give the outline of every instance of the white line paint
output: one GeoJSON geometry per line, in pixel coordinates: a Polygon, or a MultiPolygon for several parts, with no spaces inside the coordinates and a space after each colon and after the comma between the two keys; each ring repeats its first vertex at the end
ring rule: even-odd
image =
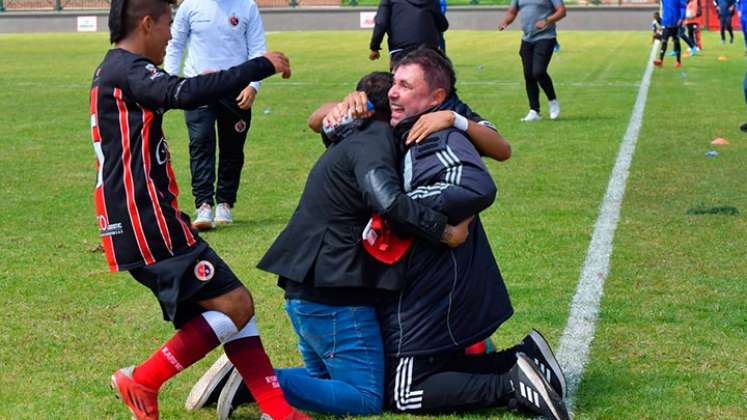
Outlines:
{"type": "Polygon", "coordinates": [[[557,358],[564,371],[568,386],[566,403],[569,411],[573,410],[576,393],[589,357],[589,352],[594,336],[604,284],[608,275],[610,258],[613,250],[613,241],[619,217],[629,171],[642,122],[653,68],[653,61],[659,44],[657,41],[652,47],[649,59],[643,76],[634,108],[615,163],[593,232],[578,282],[576,293],[571,304],[569,318],[564,332],[560,339],[560,344],[557,358]]]}

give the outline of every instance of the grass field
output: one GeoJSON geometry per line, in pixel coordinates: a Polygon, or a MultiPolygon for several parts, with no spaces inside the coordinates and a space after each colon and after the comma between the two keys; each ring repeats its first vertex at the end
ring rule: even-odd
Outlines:
{"type": "MultiPolygon", "coordinates": [[[[671,57],[653,75],[643,126],[631,169],[591,358],[577,396],[575,414],[581,418],[747,418],[747,266],[747,165],[745,136],[736,128],[747,119],[741,88],[745,63],[740,46],[719,46],[715,34],[704,34],[705,53],[684,61],[683,71],[675,71],[671,57]],[[687,215],[692,207],[736,206],[739,215],[687,215]],[[718,147],[715,159],[704,156],[716,136],[726,137],[732,144],[718,147]]],[[[127,418],[127,412],[107,388],[111,371],[144,359],[173,332],[169,324],[162,322],[156,301],[126,274],[109,274],[99,250],[92,196],[96,166],[90,142],[87,93],[92,72],[109,46],[104,34],[0,35],[0,279],[0,418],[127,418]]],[[[518,123],[527,108],[518,53],[518,33],[448,32],[447,47],[456,66],[460,96],[497,125],[513,146],[513,157],[505,163],[488,163],[499,188],[499,198],[482,216],[517,312],[493,337],[499,346],[512,345],[532,327],[540,329],[555,346],[562,332],[603,194],[631,113],[650,48],[648,32],[561,32],[561,51],[550,68],[563,109],[561,119],[528,125],[518,123]]],[[[253,291],[258,304],[258,318],[265,345],[276,366],[299,365],[293,333],[282,308],[282,295],[272,276],[253,268],[294,210],[309,169],[324,148],[305,126],[306,115],[322,102],[341,98],[366,71],[385,68],[387,63],[367,61],[367,32],[269,33],[269,48],[288,52],[295,70],[290,82],[274,78],[265,83],[255,106],[235,225],[203,235],[253,291]]],[[[215,357],[214,353],[164,386],[160,399],[163,418],[213,418],[212,410],[185,413],[182,402],[194,381],[215,357]]],[[[180,110],[167,114],[165,128],[182,193],[181,207],[191,209],[186,131],[180,110]]],[[[242,407],[235,418],[257,418],[255,407],[242,407]]],[[[502,412],[483,412],[464,417],[509,415],[502,412]]]]}

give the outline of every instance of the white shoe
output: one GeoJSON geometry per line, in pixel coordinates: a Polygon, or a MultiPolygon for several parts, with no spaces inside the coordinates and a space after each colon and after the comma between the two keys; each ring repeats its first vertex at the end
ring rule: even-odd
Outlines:
{"type": "Polygon", "coordinates": [[[556,98],[556,100],[549,101],[549,115],[551,120],[554,120],[558,118],[560,113],[560,107],[559,103],[556,98]]]}
{"type": "Polygon", "coordinates": [[[219,203],[216,208],[215,221],[216,224],[231,224],[233,221],[232,215],[231,208],[227,203],[219,203]]]}
{"type": "Polygon", "coordinates": [[[215,228],[212,211],[212,207],[208,203],[203,203],[200,207],[196,209],[196,215],[195,219],[192,224],[193,227],[198,230],[209,230],[215,228]]]}
{"type": "Polygon", "coordinates": [[[194,385],[185,403],[185,407],[189,412],[217,402],[219,396],[223,386],[226,382],[233,368],[233,365],[224,353],[203,375],[194,385]]]}
{"type": "Polygon", "coordinates": [[[243,379],[237,369],[234,369],[229,376],[221,391],[216,408],[217,416],[219,420],[224,420],[228,419],[235,408],[233,405],[233,400],[240,386],[242,385],[243,379]]]}
{"type": "Polygon", "coordinates": [[[529,122],[538,121],[542,118],[540,114],[536,111],[532,109],[531,108],[525,117],[521,119],[521,122],[529,122]]]}

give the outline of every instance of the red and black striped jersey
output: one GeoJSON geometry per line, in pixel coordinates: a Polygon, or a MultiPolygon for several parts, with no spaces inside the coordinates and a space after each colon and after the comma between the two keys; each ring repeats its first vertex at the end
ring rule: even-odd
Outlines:
{"type": "Polygon", "coordinates": [[[90,93],[91,134],[97,161],[97,178],[94,197],[102,244],[111,271],[128,270],[168,258],[197,243],[197,233],[191,229],[189,217],[178,209],[179,191],[171,164],[169,150],[162,128],[163,112],[172,108],[193,109],[241,89],[253,81],[261,80],[275,73],[272,63],[264,57],[256,58],[228,70],[187,79],[169,75],[144,57],[121,49],[111,49],[95,72],[90,93]]]}

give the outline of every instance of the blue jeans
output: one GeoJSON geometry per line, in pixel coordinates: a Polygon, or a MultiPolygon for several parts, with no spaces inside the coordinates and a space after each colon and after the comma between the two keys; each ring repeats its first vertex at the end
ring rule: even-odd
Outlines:
{"type": "Polygon", "coordinates": [[[375,308],[366,306],[332,306],[294,299],[286,301],[286,310],[299,339],[299,348],[306,368],[277,369],[277,377],[288,402],[296,408],[335,415],[367,415],[381,413],[383,405],[384,383],[384,356],[382,339],[375,308]]]}

